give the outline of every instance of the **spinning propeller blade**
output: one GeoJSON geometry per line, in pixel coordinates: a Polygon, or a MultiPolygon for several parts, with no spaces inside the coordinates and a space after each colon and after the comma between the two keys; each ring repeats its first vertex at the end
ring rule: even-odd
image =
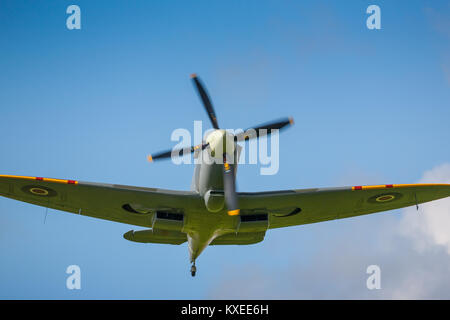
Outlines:
{"type": "Polygon", "coordinates": [[[214,129],[219,129],[219,127],[215,113],[210,99],[202,83],[199,79],[196,74],[192,74],[191,77],[194,82],[194,84],[201,99],[210,119],[214,129]]]}
{"type": "Polygon", "coordinates": [[[184,148],[166,151],[160,152],[154,155],[148,155],[147,158],[149,162],[154,162],[152,161],[157,160],[171,158],[173,154],[173,156],[183,156],[187,154],[193,153],[196,150],[201,148],[202,150],[206,148],[208,145],[208,143],[204,144],[202,144],[195,146],[184,148]]]}
{"type": "Polygon", "coordinates": [[[235,178],[233,169],[227,161],[226,154],[223,154],[223,165],[224,173],[223,177],[224,189],[225,201],[228,211],[228,215],[233,216],[238,215],[240,211],[238,204],[238,200],[236,191],[235,178]]]}
{"type": "Polygon", "coordinates": [[[254,138],[258,138],[265,135],[270,135],[272,130],[275,129],[281,130],[289,125],[293,125],[294,121],[292,117],[290,117],[278,121],[265,124],[259,126],[254,128],[250,128],[246,130],[242,133],[236,135],[235,137],[235,141],[239,141],[248,140],[254,138]],[[265,130],[266,131],[261,131],[261,130],[265,130]]]}

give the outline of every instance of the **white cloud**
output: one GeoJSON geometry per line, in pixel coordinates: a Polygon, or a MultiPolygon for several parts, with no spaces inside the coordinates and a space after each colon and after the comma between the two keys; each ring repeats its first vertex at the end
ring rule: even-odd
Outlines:
{"type": "MultiPolygon", "coordinates": [[[[417,213],[416,208],[407,208],[403,210],[403,218],[400,224],[400,228],[401,232],[404,236],[409,237],[414,241],[417,250],[421,251],[429,249],[436,245],[445,247],[450,256],[450,197],[439,200],[423,204],[419,206],[419,213],[417,213]]],[[[450,184],[450,164],[447,163],[436,167],[433,169],[425,172],[419,183],[445,183],[450,184]]]]}

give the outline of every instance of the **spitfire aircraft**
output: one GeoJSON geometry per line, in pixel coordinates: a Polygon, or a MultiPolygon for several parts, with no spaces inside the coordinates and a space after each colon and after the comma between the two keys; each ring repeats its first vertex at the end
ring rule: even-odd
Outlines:
{"type": "Polygon", "coordinates": [[[263,125],[235,134],[220,128],[211,100],[199,78],[194,74],[192,80],[214,129],[200,145],[158,153],[148,157],[149,162],[189,154],[215,161],[202,161],[195,166],[191,191],[178,191],[120,185],[24,176],[0,175],[0,195],[17,200],[45,207],[146,228],[145,230],[125,232],[124,238],[135,242],[179,245],[188,242],[192,277],[196,274],[195,261],[208,245],[247,245],[262,242],[267,230],[351,217],[410,206],[450,196],[450,184],[396,184],[300,189],[259,192],[237,192],[235,182],[240,149],[238,142],[258,138],[293,124],[293,120],[289,118],[263,125]]]}

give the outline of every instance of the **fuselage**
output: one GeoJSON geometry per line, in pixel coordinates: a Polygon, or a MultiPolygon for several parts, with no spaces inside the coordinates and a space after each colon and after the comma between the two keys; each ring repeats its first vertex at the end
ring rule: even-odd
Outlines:
{"type": "Polygon", "coordinates": [[[205,201],[205,207],[210,214],[198,216],[197,221],[192,221],[188,222],[190,225],[187,231],[189,251],[191,261],[195,261],[198,255],[217,237],[230,232],[230,228],[224,228],[223,225],[230,225],[227,221],[232,219],[224,212],[225,207],[223,172],[224,172],[223,157],[225,153],[228,162],[235,176],[240,152],[240,147],[235,143],[233,135],[223,130],[214,130],[207,138],[208,147],[203,150],[199,150],[194,155],[196,162],[192,184],[192,190],[199,193],[205,201]]]}
{"type": "MultiPolygon", "coordinates": [[[[238,163],[240,147],[234,142],[234,136],[224,130],[216,130],[207,137],[206,141],[209,145],[204,150],[200,150],[193,155],[197,163],[195,166],[192,186],[192,190],[197,192],[204,197],[211,191],[214,192],[223,192],[223,172],[224,168],[223,161],[224,154],[226,155],[228,163],[236,175],[237,163],[238,163]]],[[[222,209],[210,210],[207,205],[208,211],[216,212],[222,209]]]]}

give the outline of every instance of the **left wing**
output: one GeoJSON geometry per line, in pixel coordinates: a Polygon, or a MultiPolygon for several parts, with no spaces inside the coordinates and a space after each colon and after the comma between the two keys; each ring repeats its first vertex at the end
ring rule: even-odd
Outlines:
{"type": "Polygon", "coordinates": [[[450,196],[450,184],[398,184],[392,185],[360,186],[336,188],[321,188],[251,193],[239,193],[239,202],[242,211],[268,212],[269,228],[277,228],[345,218],[406,207],[416,205],[450,196]]]}
{"type": "Polygon", "coordinates": [[[48,178],[19,176],[0,175],[0,195],[17,200],[41,206],[102,219],[139,226],[152,227],[152,222],[145,212],[152,209],[175,209],[186,210],[204,207],[203,199],[197,193],[191,192],[176,191],[119,185],[84,182],[73,180],[52,179],[48,178]]]}

